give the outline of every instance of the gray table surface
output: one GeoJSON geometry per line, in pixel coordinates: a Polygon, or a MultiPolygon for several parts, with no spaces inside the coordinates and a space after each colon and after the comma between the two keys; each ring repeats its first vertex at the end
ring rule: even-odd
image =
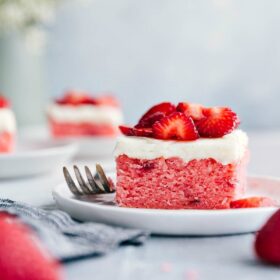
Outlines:
{"type": "MultiPolygon", "coordinates": [[[[256,261],[252,250],[254,234],[217,237],[162,237],[152,236],[143,246],[137,247],[127,246],[116,250],[108,255],[74,262],[64,265],[65,278],[70,280],[83,279],[155,279],[177,279],[188,280],[235,279],[243,280],[280,279],[280,268],[265,266],[256,261]]],[[[0,180],[0,196],[30,203],[37,206],[53,203],[51,189],[57,184],[63,181],[60,170],[51,174],[30,178],[23,178],[15,180],[0,180]]],[[[274,131],[267,132],[255,132],[249,133],[250,139],[251,159],[249,169],[250,174],[280,176],[278,161],[280,154],[280,132],[274,131]]],[[[89,166],[95,161],[88,161],[89,166]]]]}

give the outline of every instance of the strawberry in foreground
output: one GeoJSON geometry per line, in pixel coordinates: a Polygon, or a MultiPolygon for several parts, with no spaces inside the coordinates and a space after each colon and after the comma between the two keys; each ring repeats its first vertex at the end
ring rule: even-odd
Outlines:
{"type": "Polygon", "coordinates": [[[141,118],[138,123],[135,127],[138,128],[152,127],[153,124],[157,121],[158,121],[164,117],[167,116],[176,111],[176,108],[172,103],[168,102],[164,102],[159,104],[158,104],[149,109],[141,118]]]}
{"type": "Polygon", "coordinates": [[[246,198],[233,201],[230,203],[230,207],[233,208],[249,208],[268,207],[276,207],[277,205],[276,201],[268,197],[248,197],[250,198],[246,198]]]}
{"type": "Polygon", "coordinates": [[[257,234],[256,236],[255,243],[255,250],[256,254],[262,261],[273,264],[278,265],[280,265],[280,210],[278,210],[275,214],[270,217],[270,218],[257,234]]]}
{"type": "Polygon", "coordinates": [[[240,122],[238,117],[235,112],[233,112],[230,108],[224,107],[213,107],[209,108],[203,108],[202,112],[205,117],[195,123],[200,136],[203,137],[216,138],[221,137],[231,132],[238,127],[240,122]]]}
{"type": "Polygon", "coordinates": [[[175,112],[170,115],[163,118],[159,121],[158,121],[152,126],[155,138],[161,139],[165,139],[188,140],[195,140],[199,138],[199,136],[192,119],[184,114],[179,112],[175,112]]]}
{"type": "Polygon", "coordinates": [[[55,260],[51,258],[43,248],[41,248],[39,242],[31,231],[15,217],[5,212],[0,212],[0,242],[1,246],[0,257],[0,280],[56,280],[61,279],[59,265],[55,260]]]}

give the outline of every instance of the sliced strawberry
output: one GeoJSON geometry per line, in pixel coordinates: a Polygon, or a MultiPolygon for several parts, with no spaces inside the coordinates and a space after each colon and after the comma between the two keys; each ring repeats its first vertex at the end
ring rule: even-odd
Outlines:
{"type": "Polygon", "coordinates": [[[57,103],[61,105],[71,105],[75,106],[78,105],[87,104],[96,105],[97,103],[95,99],[90,96],[90,94],[84,91],[69,91],[65,93],[65,95],[60,99],[56,100],[56,104],[57,103]]]}
{"type": "Polygon", "coordinates": [[[152,128],[138,128],[126,126],[119,126],[120,131],[125,135],[128,136],[132,136],[149,137],[153,137],[153,132],[152,128]]]}
{"type": "Polygon", "coordinates": [[[194,140],[199,138],[199,136],[194,124],[193,120],[191,118],[180,112],[175,112],[170,115],[163,118],[159,121],[158,121],[152,126],[155,138],[162,139],[166,139],[187,140],[194,140]]]}
{"type": "Polygon", "coordinates": [[[149,109],[141,118],[138,123],[135,127],[137,128],[152,127],[152,126],[155,122],[160,120],[162,118],[169,115],[174,112],[175,112],[176,108],[172,103],[168,102],[165,102],[158,104],[149,109]]]}
{"type": "Polygon", "coordinates": [[[2,96],[0,96],[0,108],[6,108],[10,107],[10,104],[8,100],[2,96]]]}
{"type": "Polygon", "coordinates": [[[272,199],[267,197],[248,197],[250,198],[246,198],[233,201],[230,203],[230,207],[233,208],[251,208],[266,207],[270,207],[277,206],[277,202],[272,199]]]}
{"type": "Polygon", "coordinates": [[[133,127],[126,126],[120,125],[119,128],[122,133],[123,134],[127,136],[134,136],[133,131],[133,127]]]}
{"type": "Polygon", "coordinates": [[[83,105],[98,105],[98,103],[96,99],[92,97],[87,97],[89,98],[85,98],[82,102],[83,105]]]}
{"type": "Polygon", "coordinates": [[[69,91],[65,93],[65,99],[69,102],[74,104],[78,104],[84,102],[84,100],[90,99],[88,98],[90,97],[89,93],[88,93],[84,91],[76,91],[72,90],[74,91],[69,91]]]}
{"type": "Polygon", "coordinates": [[[203,106],[200,104],[189,103],[183,102],[181,102],[177,105],[176,110],[179,112],[181,112],[188,116],[192,118],[195,122],[200,120],[205,117],[204,116],[202,110],[203,112],[203,106]]]}
{"type": "Polygon", "coordinates": [[[116,107],[120,106],[116,98],[112,96],[106,95],[105,95],[98,97],[92,97],[89,92],[81,91],[77,91],[71,90],[73,91],[67,91],[63,97],[61,98],[56,100],[56,103],[62,105],[71,105],[75,106],[80,105],[106,105],[116,107]]]}
{"type": "Polygon", "coordinates": [[[160,112],[156,112],[148,116],[144,119],[139,121],[137,125],[134,127],[139,128],[148,128],[152,127],[152,125],[156,122],[160,120],[167,115],[163,114],[165,113],[160,112]]]}
{"type": "Polygon", "coordinates": [[[214,107],[210,108],[203,108],[202,113],[206,117],[196,122],[196,126],[200,136],[214,138],[221,137],[231,132],[238,127],[240,122],[238,117],[236,113],[229,108],[225,107],[214,107]]]}
{"type": "Polygon", "coordinates": [[[256,254],[262,261],[276,265],[280,265],[280,210],[277,211],[271,216],[265,224],[256,235],[255,244],[255,250],[256,254]]]}

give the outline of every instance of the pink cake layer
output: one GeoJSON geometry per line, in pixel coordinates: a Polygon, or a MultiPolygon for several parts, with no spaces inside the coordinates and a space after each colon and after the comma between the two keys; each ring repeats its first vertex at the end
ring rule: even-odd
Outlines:
{"type": "Polygon", "coordinates": [[[108,124],[83,123],[74,123],[56,122],[51,120],[49,121],[50,125],[50,128],[53,136],[56,137],[67,137],[88,136],[113,136],[117,135],[117,128],[112,125],[108,124]]]}
{"type": "Polygon", "coordinates": [[[247,155],[239,162],[224,165],[211,158],[196,160],[185,162],[180,158],[176,157],[170,158],[159,158],[151,160],[147,160],[132,158],[125,155],[121,155],[116,158],[117,172],[116,200],[119,206],[125,207],[142,208],[171,209],[225,209],[230,208],[230,202],[241,197],[244,194],[246,181],[246,171],[247,155]]]}
{"type": "Polygon", "coordinates": [[[12,133],[8,132],[0,132],[0,153],[5,153],[12,152],[14,149],[14,135],[12,133]]]}

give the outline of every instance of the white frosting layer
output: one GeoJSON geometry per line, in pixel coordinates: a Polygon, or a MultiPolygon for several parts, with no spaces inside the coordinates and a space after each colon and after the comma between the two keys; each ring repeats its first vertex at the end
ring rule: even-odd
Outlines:
{"type": "Polygon", "coordinates": [[[101,106],[84,105],[78,106],[64,105],[62,106],[57,104],[53,104],[48,107],[48,116],[52,119],[59,122],[68,122],[75,123],[88,122],[92,122],[98,124],[111,124],[117,126],[123,122],[123,118],[121,110],[117,108],[111,106],[107,106],[99,105],[101,106]]]}
{"type": "Polygon", "coordinates": [[[123,154],[133,158],[146,159],[153,159],[161,157],[167,158],[174,157],[178,157],[187,162],[194,159],[201,159],[212,158],[225,165],[239,160],[243,157],[248,145],[248,138],[246,133],[240,130],[236,130],[231,133],[221,138],[203,138],[193,141],[183,141],[160,140],[142,137],[119,137],[115,150],[115,156],[123,155],[123,154]]]}
{"type": "Polygon", "coordinates": [[[16,131],[16,123],[15,116],[12,110],[8,108],[1,108],[0,111],[0,132],[1,132],[5,131],[13,133],[16,131]]]}

